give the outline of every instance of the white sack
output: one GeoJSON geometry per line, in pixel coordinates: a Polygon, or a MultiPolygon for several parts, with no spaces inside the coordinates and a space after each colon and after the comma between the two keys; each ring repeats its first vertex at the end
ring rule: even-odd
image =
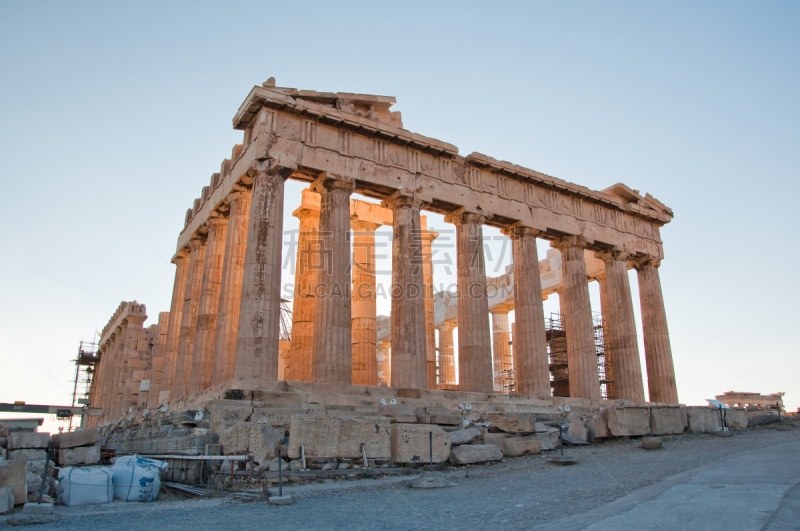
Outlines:
{"type": "Polygon", "coordinates": [[[70,506],[105,503],[110,502],[113,498],[113,475],[110,467],[66,467],[59,470],[57,492],[57,499],[60,504],[70,506]]]}

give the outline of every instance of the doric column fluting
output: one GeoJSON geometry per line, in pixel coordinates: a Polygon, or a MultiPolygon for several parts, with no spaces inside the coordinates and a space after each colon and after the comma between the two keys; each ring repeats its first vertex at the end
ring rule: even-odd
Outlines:
{"type": "Polygon", "coordinates": [[[279,343],[280,337],[280,289],[283,228],[284,182],[292,174],[289,168],[271,166],[271,160],[255,162],[251,172],[253,183],[248,221],[247,240],[243,268],[240,312],[234,368],[234,379],[260,379],[264,381],[276,381],[278,376],[279,343]]]}
{"type": "Polygon", "coordinates": [[[99,384],[98,393],[93,402],[94,407],[99,407],[103,409],[103,416],[94,424],[100,424],[111,418],[110,411],[110,404],[109,399],[114,378],[114,365],[115,359],[114,350],[116,334],[112,332],[109,336],[107,341],[102,347],[102,352],[99,365],[100,367],[100,377],[97,381],[99,384]]]}
{"type": "Polygon", "coordinates": [[[316,298],[314,291],[317,284],[317,275],[321,260],[324,255],[320,250],[319,229],[320,211],[301,207],[292,213],[300,222],[298,240],[292,320],[291,343],[284,374],[285,380],[312,382],[314,334],[314,322],[316,307],[316,298]]]}
{"type": "Polygon", "coordinates": [[[625,399],[639,403],[644,402],[644,390],[634,311],[628,273],[628,253],[615,251],[607,251],[596,255],[605,263],[605,278],[602,282],[601,298],[607,302],[603,306],[604,331],[609,330],[603,341],[609,343],[613,369],[613,386],[614,398],[625,399]]]}
{"type": "Polygon", "coordinates": [[[577,236],[569,236],[552,243],[562,253],[562,261],[566,316],[566,333],[570,397],[597,399],[601,397],[594,337],[593,324],[584,254],[585,242],[577,236]]]}
{"type": "Polygon", "coordinates": [[[117,327],[115,334],[113,362],[111,364],[113,376],[112,384],[110,388],[107,400],[107,404],[109,414],[107,418],[112,419],[118,418],[121,414],[121,403],[123,379],[123,374],[126,368],[124,356],[124,350],[127,334],[127,324],[124,320],[121,325],[117,327]]]}
{"type": "Polygon", "coordinates": [[[228,195],[229,206],[228,221],[221,285],[219,299],[212,367],[212,386],[232,380],[234,376],[234,366],[241,304],[243,271],[247,242],[247,234],[251,194],[250,190],[238,189],[228,195]]]}
{"type": "Polygon", "coordinates": [[[455,323],[451,321],[445,321],[438,326],[439,338],[439,349],[440,384],[449,385],[458,385],[458,380],[456,374],[456,365],[454,343],[454,335],[455,323]]]}
{"type": "Polygon", "coordinates": [[[106,365],[104,371],[105,377],[102,394],[98,405],[104,409],[103,418],[105,422],[113,418],[113,404],[112,394],[115,390],[115,383],[117,374],[116,367],[118,360],[117,345],[118,347],[117,337],[121,338],[119,329],[110,335],[110,338],[104,355],[106,358],[103,363],[106,365]]]}
{"type": "Polygon", "coordinates": [[[228,227],[228,218],[215,215],[207,220],[206,224],[208,228],[207,243],[198,309],[198,313],[192,358],[189,388],[189,393],[199,392],[211,386],[213,367],[214,344],[216,333],[223,267],[225,256],[225,244],[228,227]]]}
{"type": "Polygon", "coordinates": [[[380,225],[355,218],[350,220],[353,231],[352,276],[353,281],[352,298],[352,384],[357,385],[365,385],[374,386],[378,384],[377,339],[377,325],[375,255],[375,231],[380,225]]]}
{"type": "Polygon", "coordinates": [[[164,349],[164,364],[158,400],[159,404],[167,403],[171,398],[177,366],[177,355],[185,294],[189,265],[189,255],[181,251],[171,260],[176,266],[176,270],[169,316],[169,323],[167,327],[167,337],[164,349]]]}
{"type": "Polygon", "coordinates": [[[196,328],[206,249],[206,238],[196,236],[189,241],[190,253],[189,269],[187,277],[181,320],[179,341],[178,345],[175,376],[172,394],[172,399],[177,400],[187,395],[191,376],[192,357],[194,346],[196,328]]]}
{"type": "Polygon", "coordinates": [[[426,328],[424,290],[424,277],[420,212],[423,202],[408,195],[397,192],[383,203],[393,211],[393,226],[391,308],[391,361],[392,387],[399,388],[428,389],[426,328]]]}
{"type": "Polygon", "coordinates": [[[539,397],[549,397],[551,393],[547,346],[544,318],[542,290],[536,238],[540,231],[527,227],[513,225],[504,231],[512,240],[513,253],[514,297],[515,320],[513,361],[514,365],[515,393],[539,397]]]}
{"type": "Polygon", "coordinates": [[[352,332],[351,287],[350,202],[349,198],[354,189],[354,183],[323,176],[315,182],[315,188],[321,197],[319,232],[321,263],[317,275],[315,319],[312,375],[315,382],[352,384],[352,332]]]}
{"type": "Polygon", "coordinates": [[[635,260],[634,264],[637,270],[641,305],[646,365],[648,378],[649,400],[653,402],[658,402],[670,404],[679,404],[665,309],[658,268],[660,264],[659,260],[645,258],[635,260]]]}
{"type": "Polygon", "coordinates": [[[428,389],[435,389],[437,385],[436,346],[435,330],[436,331],[434,308],[435,308],[432,254],[432,241],[440,235],[436,232],[427,230],[427,224],[425,221],[422,232],[423,281],[425,308],[427,369],[428,389]]]}
{"type": "Polygon", "coordinates": [[[162,388],[166,341],[168,333],[169,317],[169,312],[160,312],[158,316],[157,327],[151,362],[150,383],[150,388],[148,398],[148,409],[153,410],[161,405],[159,401],[161,388],[162,388]]]}
{"type": "Polygon", "coordinates": [[[456,224],[458,305],[458,343],[459,391],[491,393],[493,389],[490,330],[482,231],[482,225],[486,219],[484,215],[467,212],[462,208],[446,216],[445,221],[456,224]]]}
{"type": "Polygon", "coordinates": [[[512,359],[510,343],[511,339],[509,317],[510,307],[504,305],[500,305],[490,310],[492,325],[492,352],[494,393],[503,393],[504,389],[505,376],[504,372],[508,363],[512,359]]]}
{"type": "Polygon", "coordinates": [[[143,410],[141,385],[142,380],[145,379],[149,357],[146,332],[143,326],[147,316],[129,315],[127,319],[128,323],[127,330],[128,338],[126,339],[125,352],[126,369],[123,375],[124,381],[122,405],[123,409],[122,414],[126,414],[132,410],[143,410]]]}

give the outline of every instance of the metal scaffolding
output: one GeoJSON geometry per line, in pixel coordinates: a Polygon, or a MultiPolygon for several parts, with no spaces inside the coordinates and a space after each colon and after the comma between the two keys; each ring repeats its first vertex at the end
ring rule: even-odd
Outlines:
{"type": "Polygon", "coordinates": [[[564,321],[560,313],[551,313],[549,318],[546,319],[546,336],[548,348],[549,367],[551,375],[551,386],[554,396],[569,397],[569,383],[566,338],[566,330],[564,321]]]}
{"type": "Polygon", "coordinates": [[[285,299],[281,299],[280,304],[280,335],[279,337],[281,341],[291,341],[292,317],[291,301],[285,299]]]}
{"type": "MultiPolygon", "coordinates": [[[[564,317],[559,313],[551,313],[550,317],[545,319],[546,325],[546,336],[548,348],[549,366],[551,377],[551,386],[554,396],[569,397],[569,379],[566,330],[564,317]]],[[[601,313],[593,313],[593,328],[601,396],[605,399],[614,399],[612,353],[610,348],[606,346],[608,342],[603,326],[601,313]]]]}
{"type": "MultiPolygon", "coordinates": [[[[84,405],[89,405],[89,395],[96,364],[99,360],[97,355],[98,351],[98,343],[93,341],[81,341],[75,361],[76,371],[74,381],[72,403],[72,407],[80,407],[84,405]]],[[[69,416],[69,431],[73,430],[73,416],[69,416]]]]}
{"type": "Polygon", "coordinates": [[[607,330],[603,328],[602,315],[595,312],[593,315],[593,327],[597,360],[597,364],[602,398],[607,399],[612,399],[616,398],[613,386],[613,377],[612,354],[607,335],[607,330]]]}

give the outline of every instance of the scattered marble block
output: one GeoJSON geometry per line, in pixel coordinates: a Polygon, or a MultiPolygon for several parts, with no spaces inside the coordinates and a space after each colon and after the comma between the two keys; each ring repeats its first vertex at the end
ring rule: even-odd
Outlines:
{"type": "Polygon", "coordinates": [[[28,502],[23,506],[22,510],[22,514],[33,515],[49,515],[53,514],[54,510],[54,505],[51,503],[36,503],[28,502]]]}
{"type": "Polygon", "coordinates": [[[458,465],[486,462],[489,461],[500,461],[503,457],[503,453],[498,445],[491,444],[484,444],[480,445],[462,445],[451,448],[450,458],[451,462],[458,465]]]}

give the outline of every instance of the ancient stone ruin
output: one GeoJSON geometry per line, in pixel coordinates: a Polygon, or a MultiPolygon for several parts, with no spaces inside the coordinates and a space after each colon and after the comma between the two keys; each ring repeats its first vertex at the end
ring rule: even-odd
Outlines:
{"type": "MultiPolygon", "coordinates": [[[[322,457],[375,456],[405,459],[419,458],[414,441],[427,448],[429,433],[468,421],[486,422],[490,415],[533,415],[578,418],[587,431],[608,435],[608,408],[664,406],[683,431],[687,412],[680,410],[659,273],[663,250],[659,229],[672,219],[672,210],[622,183],[597,191],[477,153],[461,157],[456,146],[404,130],[393,97],[277,88],[272,80],[251,90],[232,122],[245,135],[187,212],[173,260],[176,271],[170,311],[159,313],[157,323],[145,329],[145,305],[123,301],[103,330],[90,400],[105,413],[89,424],[127,427],[129,434],[122,447],[132,451],[197,451],[237,423],[259,422],[290,433],[289,452],[322,457]],[[280,324],[290,313],[280,295],[285,181],[289,178],[309,183],[299,205],[286,205],[300,221],[295,290],[289,326],[280,324]],[[456,232],[458,293],[434,293],[430,246],[438,234],[428,230],[424,211],[443,214],[456,232]],[[374,247],[377,227],[393,226],[391,316],[377,316],[374,247]],[[486,278],[481,225],[499,228],[513,241],[513,266],[499,278],[486,278]],[[153,435],[130,435],[134,427],[151,426],[159,415],[193,430],[167,448],[153,435]],[[628,270],[638,273],[649,399],[646,405],[628,270]],[[590,307],[588,281],[601,282],[603,362],[598,365],[597,328],[590,307]],[[546,324],[542,301],[553,292],[558,293],[562,311],[557,328],[546,324]],[[536,239],[549,240],[552,249],[540,262],[536,239]],[[350,198],[355,192],[376,202],[350,198]]],[[[532,425],[509,433],[547,432],[532,425]]],[[[443,438],[438,453],[450,455],[443,438]]]]}

